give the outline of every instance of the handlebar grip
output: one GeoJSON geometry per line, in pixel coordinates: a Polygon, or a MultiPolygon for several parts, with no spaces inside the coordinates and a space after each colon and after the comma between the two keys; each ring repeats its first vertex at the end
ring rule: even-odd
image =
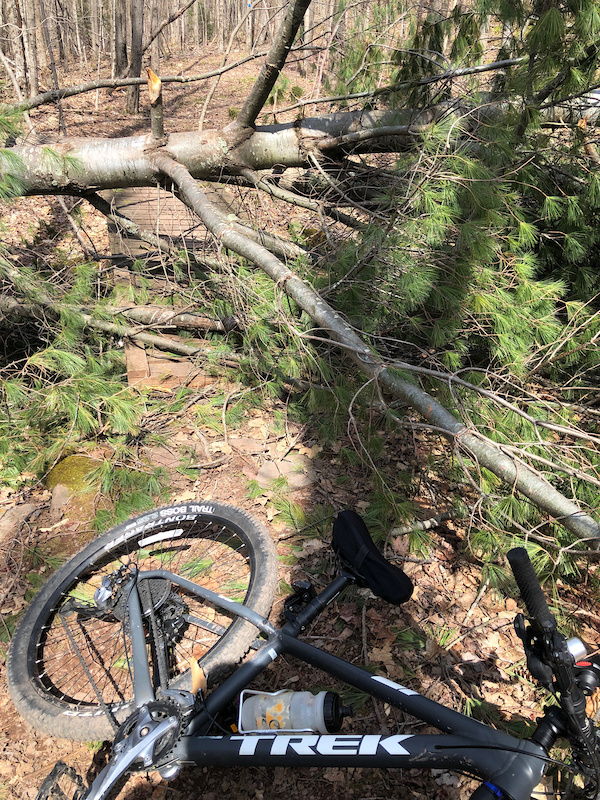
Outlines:
{"type": "Polygon", "coordinates": [[[511,549],[507,554],[508,559],[521,595],[533,624],[543,632],[550,633],[557,629],[556,619],[550,611],[539,581],[525,548],[520,547],[511,549]]]}

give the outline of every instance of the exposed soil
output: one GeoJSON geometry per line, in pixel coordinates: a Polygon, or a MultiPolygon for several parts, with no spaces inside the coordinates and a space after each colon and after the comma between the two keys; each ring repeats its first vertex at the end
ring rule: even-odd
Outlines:
{"type": "MultiPolygon", "coordinates": [[[[495,725],[524,729],[539,713],[543,704],[524,676],[522,651],[512,627],[517,601],[481,587],[481,570],[467,552],[468,526],[462,521],[448,520],[432,530],[430,555],[409,555],[406,537],[397,537],[387,552],[396,555],[416,586],[412,600],[400,607],[392,607],[364,590],[350,592],[331,606],[307,634],[309,640],[353,663],[372,666],[388,677],[456,709],[466,710],[495,725]]],[[[286,458],[293,464],[290,499],[309,511],[318,505],[364,510],[374,483],[372,466],[350,466],[340,458],[340,448],[357,444],[347,437],[325,450],[309,430],[288,422],[284,435],[274,424],[275,411],[285,415],[285,404],[274,402],[272,407],[247,413],[239,429],[219,432],[199,428],[191,415],[163,421],[169,444],[143,453],[150,463],[162,464],[171,476],[171,502],[191,498],[216,499],[247,508],[270,528],[280,556],[280,579],[285,583],[307,576],[319,589],[333,573],[336,566],[329,545],[331,520],[321,530],[296,531],[282,520],[267,484],[258,499],[248,498],[248,480],[273,476],[286,458]],[[192,452],[213,465],[199,469],[196,481],[184,475],[179,466],[192,452]]],[[[333,794],[353,800],[388,798],[456,798],[468,796],[468,780],[445,773],[377,772],[361,769],[206,769],[188,769],[168,785],[155,774],[132,777],[119,798],[163,800],[270,798],[330,798],[333,794]]],[[[0,581],[0,622],[5,626],[24,606],[33,576],[45,576],[48,566],[34,562],[32,552],[71,554],[93,535],[89,524],[90,498],[63,495],[38,486],[16,497],[0,489],[0,543],[2,574],[0,581]]],[[[0,799],[34,798],[40,783],[58,759],[63,759],[89,778],[104,762],[107,751],[38,734],[14,713],[2,670],[0,678],[0,799]]],[[[426,454],[436,444],[417,434],[386,434],[385,455],[377,465],[400,497],[404,490],[393,482],[398,469],[410,467],[419,479],[414,499],[421,520],[440,514],[465,489],[445,482],[430,466],[426,454]]],[[[20,201],[2,209],[2,218],[8,227],[7,243],[36,256],[31,244],[37,236],[36,248],[63,246],[78,250],[54,199],[38,198],[20,201]],[[54,230],[47,243],[39,233],[54,230]]],[[[123,135],[148,129],[147,115],[127,120],[124,116],[124,92],[100,93],[97,108],[93,93],[65,101],[68,132],[83,135],[123,135]]],[[[410,733],[426,728],[389,706],[356,697],[354,720],[346,721],[343,732],[410,733]]],[[[288,658],[279,658],[255,685],[270,691],[288,687],[301,690],[340,689],[332,680],[288,658]]],[[[212,127],[226,123],[260,68],[251,64],[223,78],[205,125],[212,127]]],[[[188,87],[168,86],[166,104],[169,130],[193,129],[208,84],[199,82],[188,87]]],[[[598,618],[584,581],[578,588],[566,587],[564,598],[579,636],[590,644],[598,640],[598,618]]],[[[168,65],[164,72],[199,73],[215,63],[214,55],[206,51],[168,65]]],[[[84,222],[98,250],[108,248],[104,221],[88,211],[84,222]]],[[[57,130],[56,110],[42,109],[34,115],[42,133],[57,130]]],[[[276,598],[272,619],[281,619],[284,594],[276,598]]],[[[4,665],[6,645],[0,645],[0,664],[4,665]]],[[[445,451],[438,449],[435,457],[442,461],[445,451]]]]}

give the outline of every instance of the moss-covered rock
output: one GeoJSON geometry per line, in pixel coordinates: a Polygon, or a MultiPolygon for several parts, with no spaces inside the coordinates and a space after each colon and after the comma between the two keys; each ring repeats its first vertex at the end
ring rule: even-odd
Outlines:
{"type": "Polygon", "coordinates": [[[65,486],[69,489],[71,494],[80,494],[96,490],[93,484],[88,477],[98,468],[99,464],[98,460],[82,454],[74,454],[66,457],[53,467],[46,479],[46,484],[49,489],[53,489],[56,485],[60,484],[65,486]]]}

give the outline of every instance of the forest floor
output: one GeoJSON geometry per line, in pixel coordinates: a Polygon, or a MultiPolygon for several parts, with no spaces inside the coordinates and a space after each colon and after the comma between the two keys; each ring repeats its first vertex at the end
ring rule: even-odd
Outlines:
{"type": "MultiPolygon", "coordinates": [[[[525,678],[523,652],[512,628],[518,601],[482,585],[481,569],[468,550],[469,524],[461,520],[447,520],[429,532],[429,553],[409,553],[405,539],[397,538],[394,551],[416,586],[412,600],[396,608],[364,591],[349,593],[330,607],[308,632],[309,640],[353,663],[366,666],[427,696],[518,735],[540,714],[544,699],[525,678]]],[[[199,429],[191,414],[157,420],[167,445],[146,450],[142,457],[168,471],[171,481],[170,502],[195,498],[225,501],[249,510],[267,525],[277,544],[282,585],[305,576],[320,588],[336,567],[329,544],[331,525],[299,532],[282,520],[275,492],[264,478],[290,457],[296,466],[288,500],[311,512],[317,506],[364,509],[375,482],[372,465],[342,463],[340,450],[357,445],[349,435],[326,448],[310,428],[288,421],[283,434],[273,421],[287,413],[283,400],[247,413],[236,430],[199,429]],[[193,450],[202,458],[224,456],[225,462],[200,470],[195,480],[180,469],[193,450]],[[247,483],[258,479],[265,485],[261,495],[250,497],[247,483]]],[[[119,799],[188,800],[299,798],[365,800],[436,797],[445,800],[468,796],[469,780],[449,774],[353,769],[188,769],[168,785],[155,774],[132,777],[119,799]]],[[[48,574],[47,563],[33,561],[33,552],[70,555],[92,536],[89,500],[75,495],[61,498],[41,484],[17,495],[0,487],[0,534],[4,522],[4,562],[0,578],[0,626],[5,627],[24,608],[32,583],[48,574]]],[[[39,784],[60,757],[88,778],[107,756],[104,749],[40,735],[16,714],[7,692],[5,677],[6,642],[0,647],[0,800],[34,800],[39,784]]],[[[448,457],[447,451],[420,432],[386,433],[384,453],[376,467],[393,485],[397,470],[411,467],[417,488],[411,496],[419,519],[429,519],[450,508],[460,495],[467,506],[473,502],[470,488],[451,483],[431,465],[430,450],[440,464],[448,457]]],[[[54,198],[32,198],[5,205],[0,209],[6,245],[33,259],[40,248],[78,247],[54,198]]],[[[64,103],[68,134],[104,136],[124,135],[148,130],[148,113],[134,119],[124,116],[124,92],[81,95],[64,103]]],[[[404,733],[424,732],[426,726],[383,704],[346,695],[355,705],[355,718],[345,723],[343,732],[404,733]]],[[[323,676],[286,657],[278,659],[255,684],[264,689],[345,690],[323,676]]],[[[260,66],[258,61],[224,77],[210,106],[205,127],[223,126],[240,105],[260,66]]],[[[194,129],[209,84],[203,83],[167,86],[165,104],[168,130],[194,129]]],[[[598,639],[598,618],[584,580],[576,587],[565,587],[563,614],[568,611],[581,639],[592,644],[598,639]]],[[[170,62],[164,73],[197,74],[218,63],[214,53],[205,52],[170,62]]],[[[85,212],[85,228],[99,251],[108,250],[106,224],[93,213],[85,212]]],[[[55,108],[43,108],[32,115],[40,133],[51,135],[58,127],[55,108]]],[[[276,598],[272,619],[280,620],[285,593],[276,598]]],[[[204,396],[220,388],[208,386],[204,396]]]]}

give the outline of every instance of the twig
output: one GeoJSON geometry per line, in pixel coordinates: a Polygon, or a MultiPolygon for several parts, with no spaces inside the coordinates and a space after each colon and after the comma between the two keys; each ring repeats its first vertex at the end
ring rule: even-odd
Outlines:
{"type": "Polygon", "coordinates": [[[486,579],[482,584],[478,593],[475,599],[468,610],[463,621],[463,626],[467,623],[482,599],[489,586],[489,579],[486,579]]]}
{"type": "Polygon", "coordinates": [[[198,462],[187,466],[188,469],[207,469],[216,467],[228,462],[232,458],[228,454],[221,457],[207,462],[198,462]]]}
{"type": "MultiPolygon", "coordinates": [[[[221,67],[224,68],[238,32],[254,9],[252,3],[248,3],[248,9],[231,33],[228,44],[225,51],[222,62],[221,67]]],[[[205,116],[211,101],[219,84],[222,73],[219,73],[210,89],[204,102],[199,116],[198,125],[198,129],[201,133],[203,129],[205,116]]]]}
{"type": "Polygon", "coordinates": [[[391,530],[389,536],[398,536],[417,531],[426,531],[438,527],[440,523],[446,520],[457,518],[458,515],[451,511],[447,512],[444,512],[436,516],[420,521],[416,521],[408,525],[396,527],[391,530]]]}
{"type": "Polygon", "coordinates": [[[80,227],[76,223],[62,196],[57,196],[56,198],[65,215],[74,234],[82,249],[84,255],[88,258],[96,260],[103,260],[104,257],[94,249],[90,249],[87,242],[85,240],[80,227]]]}

